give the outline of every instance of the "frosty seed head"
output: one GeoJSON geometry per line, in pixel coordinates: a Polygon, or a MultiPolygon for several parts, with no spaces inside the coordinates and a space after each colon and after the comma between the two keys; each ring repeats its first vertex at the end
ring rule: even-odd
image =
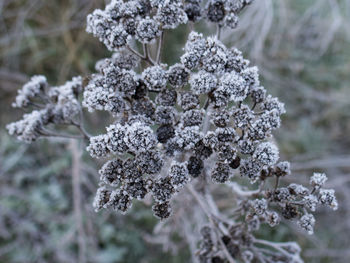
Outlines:
{"type": "MultiPolygon", "coordinates": [[[[93,158],[108,158],[99,171],[100,183],[93,204],[96,210],[111,209],[124,213],[130,209],[133,199],[142,200],[148,195],[154,199],[153,214],[161,220],[168,218],[172,211],[170,202],[176,195],[187,194],[183,189],[187,184],[194,184],[193,189],[205,197],[204,202],[211,206],[209,182],[229,185],[234,194],[236,209],[232,211],[236,222],[221,224],[220,211],[212,211],[216,225],[228,228],[226,235],[205,225],[200,232],[202,238],[197,255],[201,262],[226,262],[224,250],[236,260],[244,262],[254,262],[255,242],[253,232],[258,230],[262,222],[272,227],[279,225],[281,215],[286,219],[297,219],[300,226],[311,234],[315,223],[312,213],[321,204],[336,210],[338,205],[334,190],[323,188],[327,178],[325,174],[315,173],[310,180],[310,189],[298,184],[279,187],[278,180],[291,174],[289,162],[283,161],[278,163],[279,153],[277,146],[273,144],[273,131],[281,125],[281,116],[285,111],[284,104],[269,94],[260,84],[258,68],[250,63],[237,48],[227,48],[219,39],[219,30],[216,37],[206,37],[201,33],[190,31],[179,62],[172,65],[162,64],[159,43],[169,43],[163,34],[189,22],[193,23],[203,18],[218,28],[236,28],[238,21],[238,14],[252,1],[244,0],[231,1],[225,0],[133,0],[129,1],[111,0],[104,10],[97,9],[87,17],[87,31],[97,38],[113,53],[111,57],[98,61],[95,66],[97,73],[87,78],[76,77],[60,86],[50,88],[45,76],[35,76],[19,91],[13,106],[19,108],[34,109],[20,120],[6,126],[9,133],[26,142],[32,142],[42,137],[59,136],[53,129],[60,125],[72,125],[79,129],[89,142],[87,150],[93,158]],[[103,134],[91,136],[83,129],[82,106],[90,112],[107,111],[113,119],[103,134]],[[256,186],[245,187],[247,180],[256,186]],[[237,180],[236,172],[243,178],[237,180]],[[264,187],[257,191],[257,185],[264,187]]],[[[301,262],[300,249],[288,242],[279,244],[273,256],[262,251],[265,262],[301,262]],[[286,253],[280,254],[281,249],[286,253]]],[[[186,197],[181,200],[193,202],[186,197]]],[[[182,202],[173,202],[176,206],[182,202]]]]}

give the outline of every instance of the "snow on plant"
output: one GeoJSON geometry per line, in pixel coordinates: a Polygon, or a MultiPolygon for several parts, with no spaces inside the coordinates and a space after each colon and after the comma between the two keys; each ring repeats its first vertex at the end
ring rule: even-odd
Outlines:
{"type": "Polygon", "coordinates": [[[80,76],[59,87],[50,87],[44,76],[34,76],[19,92],[14,106],[22,108],[37,108],[22,119],[7,126],[9,133],[26,142],[32,142],[39,138],[52,136],[75,137],[68,134],[61,134],[49,128],[53,125],[73,125],[79,128],[83,138],[89,141],[87,150],[92,157],[106,160],[99,172],[101,181],[93,204],[96,210],[110,209],[125,213],[131,208],[134,199],[142,200],[151,195],[154,199],[153,214],[161,220],[171,217],[173,209],[172,205],[179,196],[190,194],[198,203],[208,218],[208,225],[204,225],[200,232],[201,240],[196,259],[201,262],[302,262],[298,245],[292,242],[276,243],[254,237],[262,223],[275,227],[284,219],[296,221],[307,233],[312,234],[315,223],[313,213],[320,204],[336,209],[338,205],[333,190],[323,188],[327,176],[316,172],[311,178],[309,188],[296,184],[279,187],[280,179],[291,174],[289,162],[280,160],[279,152],[271,133],[281,125],[281,115],[285,113],[284,104],[267,93],[259,80],[258,68],[251,65],[238,49],[227,47],[219,40],[222,27],[234,28],[238,25],[238,13],[251,3],[247,0],[212,0],[203,2],[199,0],[138,0],[132,1],[112,0],[104,10],[97,9],[87,17],[87,31],[99,39],[113,53],[112,57],[96,62],[96,72],[84,87],[80,76]],[[193,30],[189,33],[183,54],[175,65],[167,65],[161,62],[161,56],[164,32],[184,24],[192,25],[202,19],[217,25],[217,35],[207,37],[193,30]],[[202,189],[204,184],[206,195],[211,195],[209,184],[220,184],[227,187],[237,195],[233,203],[234,216],[229,218],[204,196],[202,189]],[[114,120],[101,135],[91,136],[83,128],[82,107],[90,111],[109,111],[114,120]],[[249,181],[256,190],[247,191],[239,178],[249,181]],[[143,48],[143,54],[131,46],[138,41],[143,48]],[[151,54],[150,46],[156,47],[156,54],[151,54]],[[79,93],[84,97],[80,103],[79,93]]]}

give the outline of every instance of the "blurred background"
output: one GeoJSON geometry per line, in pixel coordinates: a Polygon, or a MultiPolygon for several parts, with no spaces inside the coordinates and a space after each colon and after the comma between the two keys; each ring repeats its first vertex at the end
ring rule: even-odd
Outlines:
{"type": "MultiPolygon", "coordinates": [[[[50,141],[43,140],[29,145],[21,143],[8,136],[5,125],[20,118],[23,113],[10,107],[19,88],[34,74],[45,74],[52,85],[58,85],[77,75],[87,76],[94,71],[94,62],[110,55],[102,44],[84,31],[86,15],[96,8],[104,6],[104,1],[98,0],[0,0],[0,262],[170,262],[191,262],[186,244],[180,237],[173,237],[175,246],[166,248],[149,243],[156,221],[147,207],[139,202],[134,204],[133,212],[125,216],[105,212],[95,213],[91,205],[98,181],[97,165],[85,154],[80,162],[78,149],[84,147],[74,142],[50,141]],[[81,168],[81,173],[73,173],[77,165],[81,168]]],[[[248,60],[259,66],[262,82],[268,91],[285,103],[287,111],[281,127],[275,134],[283,159],[291,160],[293,175],[285,180],[306,183],[314,171],[325,171],[329,177],[328,188],[335,188],[340,205],[335,213],[325,208],[318,210],[314,236],[307,236],[293,224],[283,225],[276,229],[268,229],[262,233],[267,239],[279,241],[296,240],[301,245],[305,262],[347,262],[350,255],[350,42],[350,0],[258,0],[241,15],[238,29],[223,32],[223,43],[241,49],[248,60]]],[[[186,27],[181,27],[166,35],[165,61],[171,64],[177,62],[187,35],[186,27]]],[[[106,117],[98,118],[94,115],[88,118],[88,129],[93,135],[103,130],[106,117]]],[[[212,28],[200,24],[197,29],[210,34],[212,28]]]]}

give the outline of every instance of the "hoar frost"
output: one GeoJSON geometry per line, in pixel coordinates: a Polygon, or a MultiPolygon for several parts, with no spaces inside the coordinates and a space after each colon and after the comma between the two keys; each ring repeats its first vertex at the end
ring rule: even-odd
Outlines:
{"type": "MultiPolygon", "coordinates": [[[[50,129],[56,125],[74,125],[81,131],[88,142],[87,151],[93,158],[99,158],[104,163],[99,171],[100,181],[93,204],[96,210],[110,209],[123,213],[130,211],[134,199],[142,200],[149,196],[153,197],[152,211],[161,221],[172,216],[176,195],[184,194],[193,189],[198,195],[202,195],[203,186],[211,182],[222,186],[227,184],[237,197],[235,211],[239,211],[237,222],[219,222],[228,229],[224,235],[212,225],[202,227],[200,232],[202,237],[197,255],[201,262],[225,262],[225,255],[246,262],[257,260],[254,232],[264,223],[274,228],[284,219],[294,220],[308,233],[312,235],[316,220],[312,214],[319,206],[324,205],[336,210],[338,205],[333,189],[323,189],[327,179],[326,174],[316,173],[310,178],[310,187],[294,184],[279,188],[279,179],[292,173],[288,161],[279,161],[280,156],[272,134],[281,125],[281,115],[285,113],[284,104],[267,92],[260,82],[258,68],[251,65],[239,49],[226,47],[219,39],[221,28],[235,28],[239,22],[238,15],[252,1],[244,0],[183,0],[136,0],[130,1],[112,0],[104,10],[97,9],[87,17],[87,31],[100,40],[113,53],[110,58],[100,60],[96,64],[96,73],[89,77],[85,86],[81,77],[74,78],[61,86],[51,88],[44,76],[35,76],[19,91],[13,106],[19,108],[34,108],[32,112],[24,115],[22,120],[7,125],[9,133],[28,143],[42,137],[61,136],[50,129]],[[190,31],[182,55],[174,65],[162,64],[160,54],[165,29],[168,33],[182,24],[198,22],[203,19],[217,25],[218,35],[206,37],[201,33],[190,31]],[[91,136],[84,132],[81,105],[89,112],[108,111],[114,119],[101,134],[91,136]],[[252,191],[247,191],[237,183],[237,178],[243,178],[259,189],[252,191]],[[131,46],[136,40],[142,46],[143,54],[131,46]],[[155,46],[156,56],[149,51],[151,45],[155,46]],[[272,188],[264,181],[274,180],[272,188]],[[202,189],[198,192],[193,186],[202,189]]],[[[278,251],[274,252],[282,262],[301,262],[299,248],[293,243],[277,243],[278,251]]],[[[270,253],[261,252],[259,256],[264,258],[265,262],[275,262],[270,253]]],[[[216,220],[223,220],[215,214],[210,216],[216,220]]]]}

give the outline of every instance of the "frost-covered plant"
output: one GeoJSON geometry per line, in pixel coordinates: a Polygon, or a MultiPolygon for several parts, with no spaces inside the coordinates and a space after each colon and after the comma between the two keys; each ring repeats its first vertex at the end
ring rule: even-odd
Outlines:
{"type": "Polygon", "coordinates": [[[338,205],[333,190],[323,188],[327,176],[317,172],[311,177],[309,188],[294,183],[280,188],[280,179],[291,174],[289,162],[280,160],[279,152],[271,133],[281,125],[281,115],[285,113],[284,104],[274,97],[268,94],[260,82],[258,68],[251,65],[235,47],[228,48],[219,40],[222,27],[236,28],[238,21],[238,13],[251,2],[247,0],[213,0],[207,1],[193,0],[138,0],[132,1],[112,0],[104,10],[97,9],[87,17],[87,31],[103,42],[113,55],[96,63],[97,73],[90,76],[87,85],[83,85],[82,78],[78,77],[59,87],[49,87],[45,77],[36,76],[20,90],[13,106],[22,108],[37,107],[29,114],[25,114],[22,120],[8,125],[9,132],[24,141],[31,142],[43,136],[73,137],[50,129],[59,125],[75,125],[89,142],[87,150],[93,158],[102,158],[106,161],[99,171],[101,181],[93,204],[96,210],[111,209],[124,213],[130,209],[134,199],[142,200],[151,196],[154,201],[152,208],[154,215],[162,220],[169,218],[186,196],[190,195],[192,200],[197,201],[207,218],[208,225],[202,227],[200,233],[202,237],[198,251],[192,251],[198,262],[302,262],[298,245],[292,242],[276,243],[259,239],[254,236],[262,223],[275,227],[284,219],[293,220],[309,234],[313,233],[315,219],[312,214],[320,204],[336,209],[338,205]],[[217,25],[217,35],[207,37],[195,31],[190,32],[181,57],[177,63],[171,66],[162,63],[161,58],[164,32],[185,23],[191,26],[202,19],[217,25]],[[90,136],[83,127],[81,104],[90,112],[107,110],[115,119],[100,135],[90,136]],[[215,205],[215,192],[226,187],[235,194],[229,217],[215,205]],[[131,45],[138,42],[143,48],[143,54],[131,45]],[[255,190],[247,190],[243,181],[249,181],[255,190]],[[156,48],[154,54],[150,50],[151,46],[156,48]],[[212,188],[212,183],[222,186],[212,188]],[[83,98],[80,104],[79,93],[83,98]]]}

